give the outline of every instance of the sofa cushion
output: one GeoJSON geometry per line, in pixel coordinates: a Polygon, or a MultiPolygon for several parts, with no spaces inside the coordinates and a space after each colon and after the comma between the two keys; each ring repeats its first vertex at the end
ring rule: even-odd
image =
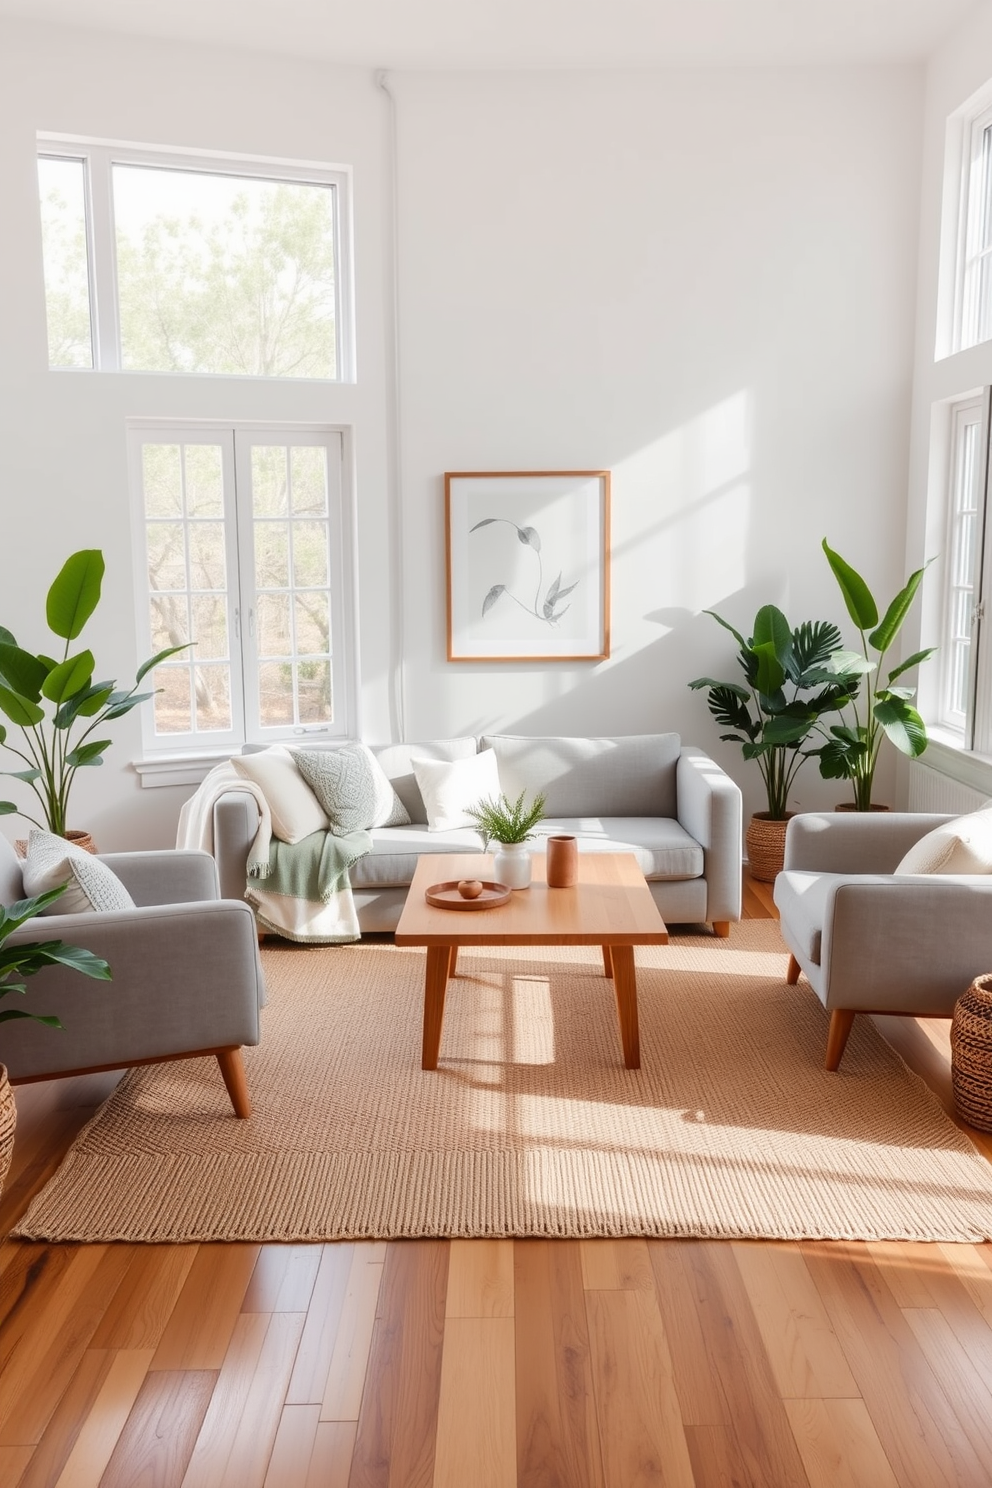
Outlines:
{"type": "Polygon", "coordinates": [[[411,883],[419,855],[427,853],[474,853],[482,851],[482,838],[475,829],[462,829],[441,834],[430,834],[425,824],[406,827],[375,829],[371,832],[372,850],[353,864],[350,870],[350,880],[354,888],[403,887],[411,883]]]}
{"type": "Polygon", "coordinates": [[[471,811],[483,802],[499,800],[500,784],[494,751],[484,750],[471,757],[453,761],[439,761],[414,756],[413,763],[415,776],[426,808],[428,829],[432,834],[475,826],[471,811]]]}
{"type": "Polygon", "coordinates": [[[534,850],[543,850],[542,836],[565,834],[577,836],[580,852],[632,852],[646,880],[681,880],[701,877],[704,871],[704,850],[679,823],[671,818],[651,817],[587,817],[546,818],[538,827],[534,850]]]}
{"type": "Polygon", "coordinates": [[[411,819],[370,748],[361,742],[330,748],[309,749],[304,746],[291,751],[301,775],[311,788],[330,822],[333,834],[342,835],[379,826],[404,825],[411,819]]]}
{"type": "Polygon", "coordinates": [[[413,756],[435,760],[455,760],[474,756],[478,750],[475,737],[460,737],[451,739],[426,741],[421,743],[402,743],[372,746],[372,751],[401,801],[413,823],[426,823],[428,819],[425,805],[413,771],[413,756]]]}
{"type": "Polygon", "coordinates": [[[794,941],[797,952],[816,965],[820,965],[822,938],[828,896],[836,883],[850,876],[795,870],[784,870],[777,875],[774,888],[774,901],[780,912],[782,922],[788,926],[790,940],[794,941]]]}
{"type": "Polygon", "coordinates": [[[926,834],[909,849],[894,870],[894,875],[919,874],[975,875],[992,873],[992,810],[987,807],[944,823],[926,834]]]}
{"type": "Polygon", "coordinates": [[[260,752],[232,758],[231,764],[238,775],[258,785],[270,809],[273,834],[280,840],[292,845],[316,831],[328,828],[328,819],[310,787],[301,775],[291,752],[278,744],[260,752]]]}
{"type": "Polygon", "coordinates": [[[670,733],[596,738],[485,736],[480,747],[492,747],[496,753],[502,790],[512,801],[523,791],[529,796],[541,791],[545,796],[548,817],[677,817],[676,769],[680,751],[680,735],[670,733]]]}

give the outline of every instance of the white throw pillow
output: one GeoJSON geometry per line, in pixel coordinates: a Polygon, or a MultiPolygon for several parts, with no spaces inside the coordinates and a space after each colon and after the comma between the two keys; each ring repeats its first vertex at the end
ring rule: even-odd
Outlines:
{"type": "Polygon", "coordinates": [[[481,800],[500,797],[500,786],[495,750],[489,749],[470,757],[449,762],[413,757],[412,761],[414,773],[427,810],[429,832],[447,831],[477,825],[466,809],[477,806],[481,800]]]}
{"type": "Polygon", "coordinates": [[[25,895],[34,897],[63,884],[67,885],[64,894],[41,912],[45,915],[77,914],[91,911],[108,912],[135,908],[134,901],[117,876],[97,858],[59,836],[37,829],[30,831],[27,856],[21,868],[25,895]]]}
{"type": "Polygon", "coordinates": [[[992,809],[986,807],[935,828],[913,845],[894,870],[896,875],[919,874],[992,874],[992,809]]]}
{"type": "Polygon", "coordinates": [[[261,752],[232,758],[231,762],[239,776],[259,785],[271,813],[273,834],[280,840],[289,844],[295,844],[318,830],[326,830],[329,825],[328,819],[310,787],[302,777],[289,750],[281,746],[273,746],[261,752]]]}
{"type": "Polygon", "coordinates": [[[331,830],[338,835],[379,827],[409,825],[410,817],[382,768],[368,747],[361,742],[328,749],[298,749],[292,751],[300,772],[312,789],[331,823],[331,830]]]}

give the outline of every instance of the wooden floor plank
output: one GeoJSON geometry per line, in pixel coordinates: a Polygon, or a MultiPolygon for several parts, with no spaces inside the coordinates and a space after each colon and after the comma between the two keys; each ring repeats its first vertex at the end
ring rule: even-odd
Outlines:
{"type": "Polygon", "coordinates": [[[597,1239],[580,1241],[582,1263],[583,1285],[586,1290],[654,1290],[655,1284],[646,1240],[631,1238],[627,1239],[597,1239]]]}
{"type": "Polygon", "coordinates": [[[254,1370],[240,1419],[237,1424],[223,1475],[210,1488],[263,1488],[282,1415],[284,1402],[305,1320],[305,1313],[273,1313],[270,1317],[265,1339],[254,1370]]]}
{"type": "Polygon", "coordinates": [[[553,1242],[533,1239],[514,1241],[514,1268],[516,1381],[517,1479],[519,1488],[603,1488],[602,1463],[594,1393],[579,1241],[553,1242]]]}
{"type": "Polygon", "coordinates": [[[517,1488],[514,1365],[514,1320],[508,1316],[446,1318],[439,1395],[433,1488],[517,1488]]]}
{"type": "Polygon", "coordinates": [[[685,1432],[696,1488],[765,1488],[765,1485],[755,1484],[744,1462],[740,1446],[732,1427],[721,1425],[685,1426],[685,1432]]]}
{"type": "Polygon", "coordinates": [[[127,1269],[130,1258],[126,1247],[96,1245],[79,1247],[49,1302],[35,1321],[35,1325],[15,1349],[0,1380],[0,1444],[38,1443],[127,1269]]]}
{"type": "Polygon", "coordinates": [[[310,1304],[321,1258],[321,1247],[316,1245],[268,1244],[262,1246],[242,1304],[242,1311],[269,1313],[277,1312],[306,1313],[310,1304]]]}
{"type": "Polygon", "coordinates": [[[318,1424],[310,1466],[305,1488],[348,1488],[353,1459],[357,1424],[353,1422],[322,1422],[318,1424]]]}
{"type": "Polygon", "coordinates": [[[93,1348],[126,1349],[157,1348],[197,1254],[196,1245],[148,1245],[131,1247],[132,1257],[127,1270],[92,1340],[93,1348]]]}
{"type": "Polygon", "coordinates": [[[356,1245],[336,1339],[321,1400],[320,1419],[332,1421],[357,1421],[362,1400],[384,1266],[368,1262],[366,1246],[356,1245]]]}
{"type": "Polygon", "coordinates": [[[264,1488],[306,1488],[319,1420],[319,1405],[286,1405],[282,1411],[266,1474],[264,1488]]]}
{"type": "Polygon", "coordinates": [[[649,1241],[648,1248],[658,1301],[674,1365],[676,1389],[680,1400],[683,1422],[688,1426],[730,1426],[730,1420],[727,1400],[711,1363],[708,1344],[702,1329],[699,1312],[693,1302],[691,1279],[686,1268],[687,1250],[680,1241],[649,1241]]]}
{"type": "Polygon", "coordinates": [[[22,1477],[19,1488],[50,1488],[57,1480],[83,1426],[90,1414],[113,1360],[111,1351],[87,1349],[60,1400],[22,1477]]]}
{"type": "MultiPolygon", "coordinates": [[[[356,1246],[349,1244],[327,1244],[319,1248],[320,1256],[315,1284],[287,1398],[287,1404],[321,1404],[333,1354],[356,1246]]],[[[370,1253],[376,1249],[369,1246],[370,1253]]]]}
{"type": "Polygon", "coordinates": [[[226,1356],[223,1361],[199,1432],[182,1481],[182,1488],[218,1488],[223,1480],[235,1438],[240,1426],[247,1398],[263,1348],[270,1320],[269,1315],[246,1313],[237,1315],[226,1356]]]}
{"type": "Polygon", "coordinates": [[[657,1302],[653,1291],[586,1291],[592,1371],[606,1488],[652,1488],[663,1483],[666,1488],[694,1488],[694,1478],[673,1376],[673,1366],[657,1302]]]}
{"type": "Polygon", "coordinates": [[[433,1475],[449,1245],[438,1240],[415,1240],[389,1243],[348,1488],[430,1488],[433,1475]]]}
{"type": "Polygon", "coordinates": [[[992,1246],[987,1244],[979,1246],[968,1244],[941,1244],[938,1248],[954,1275],[960,1283],[974,1306],[988,1325],[992,1328],[992,1269],[986,1262],[986,1257],[992,1250],[992,1246]]]}
{"type": "Polygon", "coordinates": [[[13,1354],[27,1332],[36,1330],[38,1323],[79,1248],[71,1245],[50,1245],[13,1242],[4,1247],[6,1262],[0,1281],[0,1378],[4,1373],[13,1354]]]}
{"type": "Polygon", "coordinates": [[[784,1398],[853,1398],[860,1394],[798,1246],[743,1242],[732,1247],[780,1396],[784,1398]]]}
{"type": "Polygon", "coordinates": [[[727,1423],[733,1426],[747,1469],[756,1482],[773,1481],[777,1488],[807,1488],[808,1481],[789,1425],[761,1334],[731,1246],[717,1241],[680,1242],[689,1292],[697,1313],[708,1362],[726,1402],[727,1423]]]}
{"type": "Polygon", "coordinates": [[[154,1351],[150,1349],[114,1351],[109,1368],[55,1484],[55,1488],[90,1488],[99,1484],[139,1393],[154,1351]]]}
{"type": "Polygon", "coordinates": [[[260,1247],[246,1244],[200,1245],[159,1344],[151,1368],[166,1370],[219,1370],[222,1366],[256,1261],[260,1247]]]}
{"type": "Polygon", "coordinates": [[[954,1412],[985,1470],[988,1482],[992,1483],[992,1391],[990,1378],[975,1367],[974,1361],[941,1312],[935,1309],[907,1309],[904,1314],[925,1357],[946,1391],[954,1412]]]}
{"type": "Polygon", "coordinates": [[[513,1287],[514,1259],[512,1240],[471,1239],[450,1241],[445,1317],[512,1317],[514,1310],[514,1291],[513,1287]]]}
{"type": "Polygon", "coordinates": [[[0,1484],[4,1484],[8,1488],[20,1488],[23,1473],[27,1470],[36,1448],[29,1446],[0,1447],[0,1484]]]}
{"type": "Polygon", "coordinates": [[[882,1447],[863,1399],[807,1399],[789,1399],[785,1404],[791,1427],[812,1488],[900,1488],[882,1447]]]}
{"type": "Polygon", "coordinates": [[[214,1371],[152,1371],[147,1374],[100,1482],[101,1488],[180,1488],[218,1377],[214,1371]]]}
{"type": "Polygon", "coordinates": [[[901,1488],[941,1488],[983,1481],[984,1470],[904,1316],[864,1247],[844,1242],[806,1242],[801,1248],[886,1454],[901,1488]]]}

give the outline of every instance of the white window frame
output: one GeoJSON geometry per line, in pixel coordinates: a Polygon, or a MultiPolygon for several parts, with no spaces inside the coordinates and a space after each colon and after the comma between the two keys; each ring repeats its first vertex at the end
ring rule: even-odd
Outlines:
{"type": "Polygon", "coordinates": [[[141,708],[144,760],[168,762],[177,758],[211,760],[237,752],[243,744],[299,740],[302,736],[332,739],[359,737],[357,546],[357,529],[354,494],[354,455],[352,426],[255,421],[145,418],[127,420],[128,454],[131,496],[133,569],[135,576],[136,635],[140,655],[152,655],[143,492],[142,447],[147,443],[221,444],[225,487],[225,538],[228,578],[227,615],[231,670],[232,729],[224,731],[168,734],[156,733],[153,707],[141,708]],[[333,720],[326,724],[263,726],[257,714],[257,659],[254,646],[255,585],[251,569],[252,543],[243,539],[253,519],[246,476],[252,443],[324,443],[333,436],[340,440],[340,467],[336,498],[329,488],[331,628],[333,720]]]}
{"type": "Polygon", "coordinates": [[[191,149],[139,146],[75,136],[38,133],[36,155],[84,162],[93,368],[51,368],[60,372],[123,372],[131,376],[244,377],[251,374],[174,372],[165,370],[122,369],[112,181],[113,165],[133,165],[253,178],[276,182],[289,181],[334,187],[335,323],[337,342],[337,376],[328,379],[283,377],[257,380],[350,383],[356,381],[353,248],[352,172],[348,166],[191,149]]]}
{"type": "Polygon", "coordinates": [[[978,679],[982,580],[989,428],[989,393],[984,393],[955,401],[948,409],[949,418],[942,573],[941,630],[938,656],[939,682],[938,724],[958,737],[963,748],[972,749],[974,740],[976,692],[978,679]],[[957,556],[960,537],[958,501],[965,432],[970,427],[978,429],[975,464],[971,484],[977,510],[977,524],[970,586],[972,593],[970,612],[971,639],[966,694],[966,710],[962,716],[952,705],[951,694],[952,677],[951,664],[955,643],[954,627],[957,556]]]}

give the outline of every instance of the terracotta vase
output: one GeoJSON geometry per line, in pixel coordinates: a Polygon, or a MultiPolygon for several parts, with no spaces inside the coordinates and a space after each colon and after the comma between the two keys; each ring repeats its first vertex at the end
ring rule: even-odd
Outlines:
{"type": "Polygon", "coordinates": [[[0,1192],[12,1158],[16,1112],[13,1089],[9,1081],[5,1066],[0,1065],[0,1192]]]}
{"type": "Polygon", "coordinates": [[[546,875],[548,888],[567,888],[575,885],[578,878],[578,853],[577,840],[573,835],[549,836],[546,840],[546,875]]]}
{"type": "Polygon", "coordinates": [[[768,812],[757,812],[751,817],[745,837],[751,877],[761,882],[773,883],[783,866],[786,830],[788,822],[795,813],[788,813],[784,819],[773,819],[768,812]]]}

